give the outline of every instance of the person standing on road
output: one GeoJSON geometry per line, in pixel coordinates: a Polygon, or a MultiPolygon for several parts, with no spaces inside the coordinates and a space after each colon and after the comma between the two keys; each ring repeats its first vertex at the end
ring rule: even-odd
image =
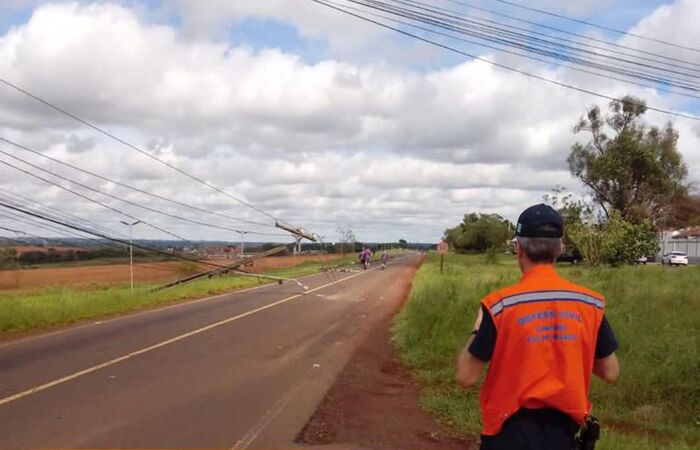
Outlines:
{"type": "Polygon", "coordinates": [[[540,203],[527,209],[519,217],[516,232],[517,257],[523,276],[518,283],[487,295],[481,302],[471,336],[458,358],[456,379],[465,389],[475,385],[484,366],[489,365],[480,396],[482,424],[481,450],[569,450],[573,447],[575,434],[586,421],[592,408],[589,398],[591,372],[611,384],[619,377],[619,365],[615,352],[618,343],[604,314],[605,300],[601,294],[565,280],[555,272],[554,265],[562,250],[563,223],[559,214],[551,207],[540,203]]]}
{"type": "Polygon", "coordinates": [[[369,266],[372,255],[372,253],[370,249],[366,247],[362,251],[359,256],[360,257],[360,261],[364,269],[365,269],[369,266]]]}
{"type": "Polygon", "coordinates": [[[382,270],[385,269],[389,259],[389,255],[387,251],[385,250],[383,250],[381,256],[381,264],[382,270]]]}

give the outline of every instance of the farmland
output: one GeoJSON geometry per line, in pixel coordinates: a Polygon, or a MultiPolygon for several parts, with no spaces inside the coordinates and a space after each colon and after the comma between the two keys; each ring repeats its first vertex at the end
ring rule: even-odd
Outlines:
{"type": "MultiPolygon", "coordinates": [[[[24,292],[38,288],[54,286],[80,286],[89,284],[110,285],[124,283],[128,283],[130,279],[130,268],[128,262],[115,264],[96,264],[82,265],[75,267],[41,267],[26,269],[0,271],[0,291],[7,291],[16,290],[24,292]]],[[[139,283],[159,283],[174,279],[186,272],[194,270],[207,270],[205,265],[190,267],[187,263],[171,261],[162,262],[134,263],[134,282],[139,283]]],[[[295,266],[307,262],[314,262],[331,261],[342,256],[331,254],[327,255],[275,256],[256,261],[245,270],[261,272],[295,266]]],[[[221,265],[232,264],[232,260],[209,260],[208,262],[221,265]]]]}
{"type": "MultiPolygon", "coordinates": [[[[175,279],[182,270],[182,263],[167,262],[135,265],[135,292],[131,292],[129,285],[129,266],[124,264],[45,269],[34,269],[0,272],[12,288],[0,290],[0,334],[9,334],[71,323],[78,321],[163,305],[169,303],[212,295],[255,286],[267,282],[253,277],[227,276],[204,279],[184,286],[157,292],[150,290],[164,281],[175,279]]],[[[344,257],[340,255],[320,255],[269,257],[256,262],[245,270],[281,277],[298,277],[316,273],[325,266],[352,263],[356,261],[355,254],[344,257]]],[[[231,260],[218,262],[231,264],[231,260]]],[[[189,271],[193,267],[184,267],[189,271]]]]}
{"type": "MultiPolygon", "coordinates": [[[[697,288],[700,277],[700,267],[670,268],[655,266],[611,268],[573,267],[566,265],[558,269],[562,275],[604,293],[608,299],[606,312],[620,343],[618,353],[623,371],[616,385],[609,386],[594,378],[592,388],[593,413],[601,419],[604,429],[600,448],[621,450],[656,449],[691,449],[700,445],[700,433],[697,422],[700,415],[700,385],[697,378],[700,371],[700,336],[696,333],[700,326],[700,293],[697,288]]],[[[478,388],[467,392],[456,386],[454,380],[456,355],[465,343],[481,297],[488,292],[516,281],[520,275],[515,261],[510,257],[494,264],[479,256],[447,255],[444,274],[439,274],[439,258],[433,254],[417,273],[407,305],[395,321],[393,332],[403,360],[412,369],[423,386],[422,404],[463,437],[476,436],[479,430],[478,388]]]]}

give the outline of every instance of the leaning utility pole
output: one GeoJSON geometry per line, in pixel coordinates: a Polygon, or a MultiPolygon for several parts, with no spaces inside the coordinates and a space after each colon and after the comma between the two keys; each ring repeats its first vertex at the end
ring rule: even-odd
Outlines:
{"type": "Polygon", "coordinates": [[[275,222],[275,226],[286,231],[290,233],[294,236],[295,242],[295,249],[294,254],[301,254],[301,240],[306,239],[312,242],[317,242],[317,237],[313,234],[308,232],[304,229],[300,227],[294,227],[276,220],[275,222]]]}

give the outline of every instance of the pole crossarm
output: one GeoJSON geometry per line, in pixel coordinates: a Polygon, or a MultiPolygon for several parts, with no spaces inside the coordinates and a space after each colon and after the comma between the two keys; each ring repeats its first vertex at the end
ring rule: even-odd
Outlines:
{"type": "Polygon", "coordinates": [[[279,221],[280,220],[275,220],[275,226],[288,232],[300,238],[306,239],[312,242],[317,242],[317,237],[312,233],[307,232],[304,228],[298,227],[294,227],[279,221]]]}

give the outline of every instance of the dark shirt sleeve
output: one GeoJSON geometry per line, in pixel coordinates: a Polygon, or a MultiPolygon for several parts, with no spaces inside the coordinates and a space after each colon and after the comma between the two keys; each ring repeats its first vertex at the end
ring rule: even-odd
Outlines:
{"type": "Polygon", "coordinates": [[[496,339],[496,329],[491,316],[487,309],[482,304],[483,318],[480,327],[468,349],[471,354],[482,361],[487,362],[491,359],[495,345],[496,339]]]}
{"type": "Polygon", "coordinates": [[[603,319],[599,328],[595,351],[595,358],[597,359],[604,358],[611,355],[618,347],[618,343],[611,327],[605,316],[603,316],[603,319]]]}

